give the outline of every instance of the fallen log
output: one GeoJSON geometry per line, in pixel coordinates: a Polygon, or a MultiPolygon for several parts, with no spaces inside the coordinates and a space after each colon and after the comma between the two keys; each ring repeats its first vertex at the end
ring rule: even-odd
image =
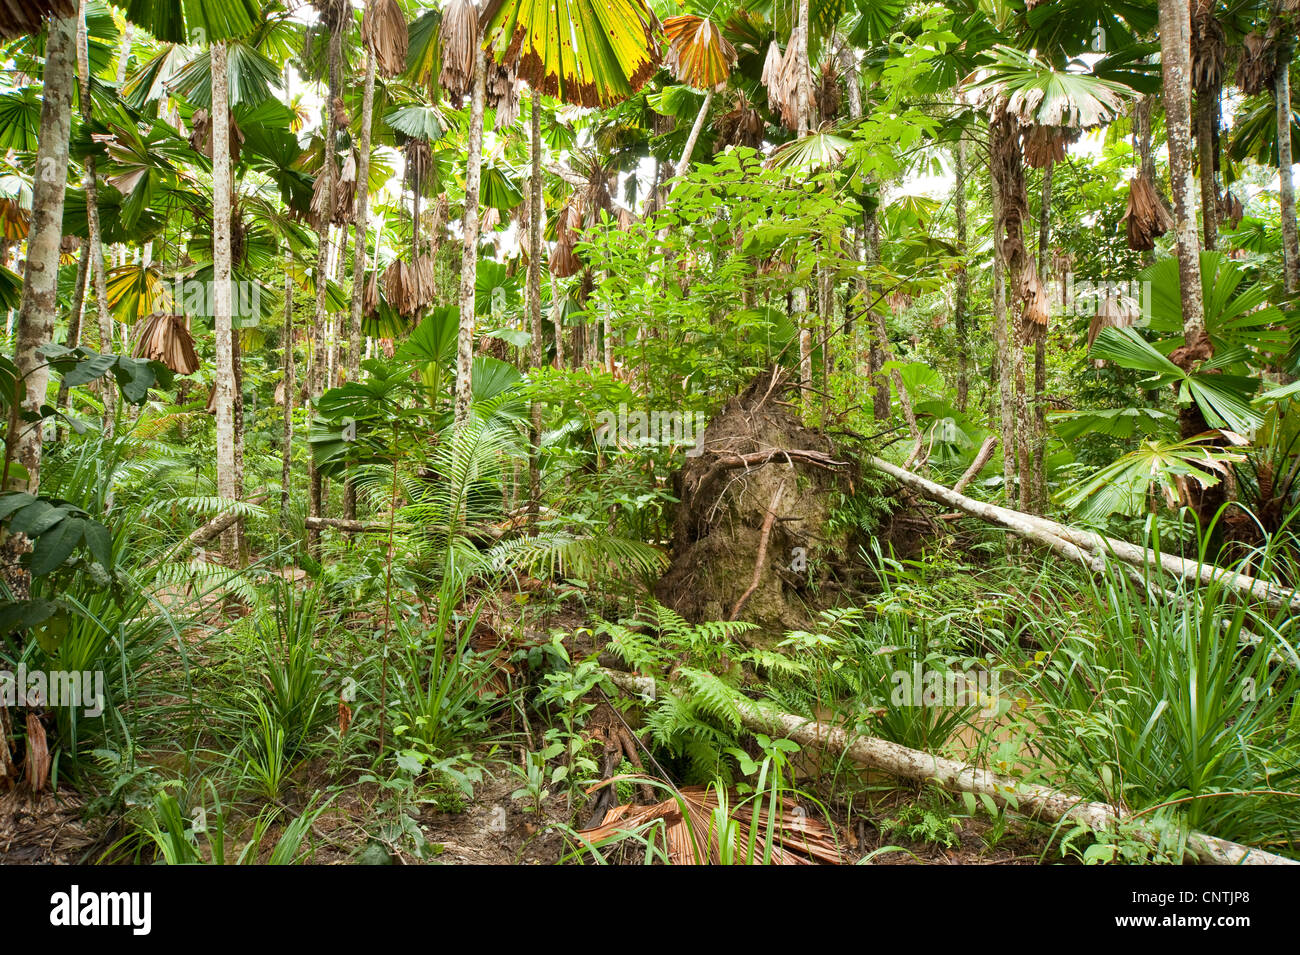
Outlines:
{"type": "Polygon", "coordinates": [[[1099,534],[968,497],[874,456],[864,459],[868,465],[891,476],[929,499],[1007,529],[1018,535],[1047,547],[1061,556],[1094,569],[1103,569],[1107,557],[1138,567],[1159,569],[1183,580],[1206,584],[1216,581],[1233,590],[1262,600],[1271,606],[1300,613],[1300,597],[1295,590],[1284,588],[1235,571],[1166,554],[1099,534]]]}
{"type": "MultiPolygon", "coordinates": [[[[173,558],[189,551],[220,535],[244,516],[238,508],[229,508],[196,529],[180,543],[173,553],[173,558]]],[[[266,498],[267,494],[262,493],[249,498],[244,504],[257,505],[266,498]]]]}
{"type": "MultiPolygon", "coordinates": [[[[1075,795],[1018,780],[874,737],[849,735],[842,728],[766,708],[744,700],[737,705],[743,725],[752,732],[785,737],[807,747],[843,754],[862,766],[915,782],[934,782],[948,790],[989,796],[996,804],[1038,821],[1068,821],[1080,823],[1095,831],[1109,831],[1122,821],[1136,825],[1135,836],[1152,847],[1160,842],[1160,834],[1129,813],[1108,804],[1086,801],[1075,795]]],[[[1198,832],[1189,833],[1186,842],[1186,852],[1196,863],[1219,865],[1297,865],[1297,861],[1198,832]]],[[[608,669],[603,671],[614,685],[634,695],[655,697],[655,679],[608,669]]]]}
{"type": "Polygon", "coordinates": [[[308,529],[317,530],[334,529],[349,534],[388,533],[388,526],[384,524],[371,524],[355,520],[317,517],[306,517],[305,525],[308,529]]]}

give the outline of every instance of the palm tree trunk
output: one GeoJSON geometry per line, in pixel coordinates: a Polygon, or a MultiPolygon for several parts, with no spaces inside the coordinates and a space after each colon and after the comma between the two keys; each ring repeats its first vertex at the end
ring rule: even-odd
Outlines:
{"type": "MultiPolygon", "coordinates": [[[[992,297],[995,355],[999,417],[998,421],[1002,435],[1004,499],[1008,507],[1015,503],[1017,437],[1015,427],[1009,339],[1006,264],[1001,249],[999,224],[1003,221],[1002,194],[996,173],[991,169],[991,209],[994,226],[993,286],[992,297]]],[[[990,142],[993,142],[992,123],[990,129],[990,142]]]]}
{"type": "MultiPolygon", "coordinates": [[[[47,399],[49,368],[36,351],[52,341],[57,313],[58,272],[71,121],[77,18],[51,19],[47,35],[40,133],[33,180],[32,210],[16,335],[15,363],[27,387],[21,408],[38,416],[47,399]]],[[[7,436],[5,479],[8,484],[10,458],[16,459],[27,471],[26,490],[34,493],[39,486],[43,427],[38,419],[18,429],[17,415],[12,415],[7,436]]]]}
{"type": "Polygon", "coordinates": [[[284,294],[285,300],[283,330],[283,383],[284,398],[282,424],[281,475],[280,508],[282,528],[289,525],[294,396],[296,390],[294,344],[293,284],[292,275],[293,256],[291,247],[286,241],[284,294]]]}
{"type": "Polygon", "coordinates": [[[954,176],[954,207],[956,222],[956,239],[959,264],[955,282],[954,320],[956,336],[958,372],[957,389],[957,407],[962,413],[966,412],[969,395],[969,290],[970,280],[966,260],[969,242],[966,197],[966,161],[964,140],[959,139],[953,150],[955,163],[954,176]]]}
{"type": "MultiPolygon", "coordinates": [[[[113,335],[114,325],[107,303],[105,264],[98,204],[96,157],[92,154],[87,156],[84,165],[85,174],[84,185],[86,200],[88,230],[89,276],[94,286],[101,352],[110,353],[114,352],[113,335]]],[[[87,122],[91,119],[93,111],[89,87],[89,75],[88,36],[86,26],[87,0],[81,0],[78,19],[77,52],[79,95],[82,116],[87,122]]],[[[106,386],[103,391],[102,429],[105,436],[111,438],[114,432],[116,417],[116,388],[106,386]]]]}
{"type": "MultiPolygon", "coordinates": [[[[231,160],[229,142],[229,102],[227,48],[223,41],[211,46],[213,174],[214,325],[216,360],[214,401],[216,425],[217,486],[219,496],[233,501],[241,496],[237,483],[235,437],[235,381],[231,278],[231,160]]],[[[228,564],[233,565],[237,556],[239,535],[233,524],[231,529],[222,534],[222,554],[228,564]]]]}
{"type": "Polygon", "coordinates": [[[1196,135],[1199,158],[1199,181],[1204,249],[1212,251],[1217,247],[1218,190],[1215,170],[1219,99],[1217,90],[1204,90],[1197,94],[1196,109],[1196,135]]]}
{"type": "Polygon", "coordinates": [[[996,208],[994,238],[995,254],[1001,257],[1005,272],[1005,292],[1007,318],[1006,345],[1003,361],[1011,376],[1013,412],[1011,432],[1003,435],[1004,456],[1012,450],[1020,483],[1019,498],[1021,509],[1027,508],[1032,489],[1029,448],[1032,431],[1026,398],[1024,313],[1025,269],[1034,267],[1027,257],[1024,235],[1024,223],[1028,216],[1028,202],[1018,125],[1003,103],[998,104],[990,123],[990,152],[996,208]]]}
{"type": "Polygon", "coordinates": [[[455,391],[454,420],[458,427],[468,419],[472,393],[471,380],[475,331],[475,294],[480,218],[480,182],[485,104],[486,57],[480,45],[476,44],[474,85],[472,90],[469,127],[467,141],[467,163],[465,208],[462,222],[463,242],[459,298],[460,304],[455,391]]]}
{"type": "Polygon", "coordinates": [[[357,175],[357,188],[354,259],[353,264],[351,305],[349,329],[348,371],[350,380],[358,379],[361,353],[362,306],[365,281],[365,268],[368,231],[368,189],[376,73],[376,59],[372,50],[367,55],[366,74],[363,97],[362,122],[357,175]]]}
{"type": "Polygon", "coordinates": [[[1196,191],[1190,152],[1191,135],[1190,80],[1190,9],[1186,0],[1159,0],[1159,27],[1164,97],[1175,224],[1176,247],[1179,269],[1184,339],[1189,346],[1200,345],[1205,337],[1205,323],[1199,260],[1200,249],[1196,219],[1196,191]]]}
{"type": "MultiPolygon", "coordinates": [[[[541,132],[542,95],[534,89],[530,99],[530,161],[528,233],[527,237],[528,265],[526,279],[526,303],[529,321],[530,339],[530,364],[535,373],[542,368],[544,358],[541,292],[541,275],[543,196],[541,132]]],[[[528,519],[530,527],[535,527],[540,508],[541,483],[540,476],[540,445],[542,422],[542,407],[539,401],[533,400],[530,409],[530,434],[528,519]]]]}
{"type": "MultiPolygon", "coordinates": [[[[376,58],[373,51],[368,51],[363,98],[361,138],[359,146],[355,232],[350,313],[348,332],[348,379],[354,381],[360,376],[362,312],[368,227],[368,190],[376,68],[376,58]]],[[[356,519],[356,488],[350,477],[344,488],[344,519],[356,519]]]]}
{"type": "Polygon", "coordinates": [[[552,278],[551,283],[552,300],[550,314],[553,330],[555,345],[555,367],[562,370],[566,367],[566,362],[564,336],[564,328],[565,298],[556,279],[552,278]]]}
{"type": "MultiPolygon", "coordinates": [[[[809,50],[810,0],[799,0],[797,24],[792,42],[797,44],[800,67],[797,79],[796,94],[798,137],[805,137],[811,131],[812,92],[808,64],[809,50]]],[[[794,326],[799,330],[800,384],[803,389],[812,388],[812,354],[813,334],[807,318],[808,304],[808,290],[801,285],[793,290],[791,301],[791,316],[794,326]]]]}
{"type": "MultiPolygon", "coordinates": [[[[1046,355],[1048,336],[1047,325],[1033,327],[1034,340],[1033,444],[1031,458],[1033,513],[1045,513],[1047,501],[1046,492],[1046,355]]],[[[1049,250],[1051,229],[1051,205],[1054,164],[1048,164],[1043,170],[1040,210],[1037,269],[1041,287],[1048,289],[1049,250]]]]}
{"type": "MultiPolygon", "coordinates": [[[[85,298],[89,281],[90,253],[90,245],[88,241],[82,241],[77,274],[75,280],[73,303],[69,314],[69,325],[64,344],[71,349],[80,346],[84,317],[85,298]]],[[[68,406],[69,389],[61,379],[56,398],[56,408],[61,411],[68,406]]],[[[63,440],[64,428],[61,420],[56,427],[56,440],[63,440]]],[[[4,265],[3,257],[0,255],[0,265],[4,265]]]]}
{"type": "Polygon", "coordinates": [[[1295,47],[1294,35],[1278,30],[1279,44],[1277,66],[1275,76],[1275,95],[1279,164],[1279,187],[1284,255],[1284,270],[1286,290],[1290,293],[1300,292],[1300,239],[1298,235],[1291,135],[1292,115],[1289,73],[1295,47]]]}
{"type": "MultiPolygon", "coordinates": [[[[343,24],[339,23],[331,29],[329,44],[328,93],[325,109],[325,131],[321,175],[326,176],[325,211],[317,230],[318,240],[317,261],[315,273],[315,318],[310,380],[310,396],[313,402],[324,392],[327,372],[326,335],[330,321],[327,298],[330,244],[330,225],[334,209],[337,184],[335,145],[337,131],[333,104],[339,93],[338,80],[343,24]]],[[[309,457],[309,517],[322,517],[324,491],[323,477],[309,457]]],[[[319,531],[309,524],[307,530],[308,551],[314,556],[318,553],[319,531]]]]}

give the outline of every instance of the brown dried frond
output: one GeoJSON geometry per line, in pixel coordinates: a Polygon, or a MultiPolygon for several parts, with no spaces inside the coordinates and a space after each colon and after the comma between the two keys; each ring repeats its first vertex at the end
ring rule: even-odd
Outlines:
{"type": "Polygon", "coordinates": [[[555,249],[549,260],[549,267],[551,275],[557,278],[565,278],[577,274],[583,267],[574,250],[578,240],[577,233],[581,219],[580,214],[572,201],[560,211],[557,223],[557,239],[555,249]]]}
{"type": "Polygon", "coordinates": [[[405,71],[409,42],[408,29],[400,4],[395,0],[370,0],[365,5],[361,30],[363,41],[376,58],[376,69],[386,77],[394,77],[405,71]]]}
{"type": "Polygon", "coordinates": [[[720,151],[728,146],[742,146],[757,149],[762,145],[765,129],[765,124],[761,114],[751,106],[746,97],[742,93],[737,96],[736,105],[729,111],[719,116],[715,122],[715,151],[720,151]]]}
{"type": "Polygon", "coordinates": [[[1240,200],[1231,191],[1227,191],[1218,199],[1218,210],[1220,220],[1228,224],[1231,229],[1237,229],[1244,215],[1244,209],[1240,200]]]}
{"type": "Polygon", "coordinates": [[[413,265],[399,259],[393,261],[385,272],[383,278],[385,296],[389,304],[400,314],[407,316],[414,315],[433,302],[436,296],[436,285],[434,277],[434,261],[432,255],[422,255],[415,259],[413,265]]]}
{"type": "Polygon", "coordinates": [[[9,240],[20,240],[27,237],[30,225],[31,211],[23,208],[19,200],[12,198],[0,198],[0,236],[9,240]]]}
{"type": "Polygon", "coordinates": [[[337,130],[342,130],[347,129],[350,125],[351,119],[347,111],[344,101],[341,97],[335,97],[332,104],[334,124],[337,130]]]}
{"type": "Polygon", "coordinates": [[[442,66],[439,81],[453,100],[460,100],[471,92],[475,71],[475,59],[480,33],[480,27],[477,8],[473,0],[452,0],[444,10],[440,31],[442,51],[442,66]]]}
{"type": "MultiPolygon", "coordinates": [[[[593,844],[624,833],[642,831],[651,824],[660,823],[669,861],[677,865],[719,864],[723,855],[715,815],[720,803],[718,792],[714,787],[682,787],[675,797],[650,806],[618,805],[609,810],[600,825],[582,831],[580,835],[593,844]]],[[[728,798],[729,816],[735,823],[735,849],[743,851],[753,830],[756,846],[762,846],[769,830],[773,833],[770,857],[773,863],[781,865],[843,864],[838,842],[827,825],[795,804],[784,804],[775,818],[771,818],[772,805],[759,801],[758,805],[742,801],[733,793],[728,798]]]]}
{"type": "MultiPolygon", "coordinates": [[[[189,140],[191,147],[209,159],[213,159],[212,125],[210,113],[204,109],[197,109],[191,117],[192,130],[189,140]]],[[[229,133],[228,137],[230,158],[233,166],[238,164],[244,137],[232,113],[229,117],[229,133]]]]}
{"type": "Polygon", "coordinates": [[[1021,298],[1024,306],[1023,317],[1025,324],[1029,326],[1047,326],[1050,316],[1050,300],[1047,288],[1042,284],[1035,268],[1029,267],[1022,270],[1021,281],[1021,298]]]}
{"type": "Polygon", "coordinates": [[[404,180],[407,187],[417,191],[422,191],[430,179],[433,168],[433,157],[428,141],[421,139],[409,139],[403,147],[404,159],[404,180]]]}
{"type": "Polygon", "coordinates": [[[177,374],[190,375],[199,369],[200,361],[195,350],[187,316],[180,314],[169,314],[155,313],[145,319],[137,335],[137,340],[132,357],[158,361],[177,374]]]}
{"type": "Polygon", "coordinates": [[[1154,248],[1156,238],[1163,235],[1173,227],[1173,219],[1150,181],[1142,177],[1131,179],[1127,209],[1120,221],[1125,224],[1128,246],[1135,251],[1146,251],[1154,248]]]}
{"type": "Polygon", "coordinates": [[[0,37],[11,38],[29,34],[39,34],[45,27],[46,17],[67,18],[77,15],[79,7],[78,0],[0,0],[0,37]]]}
{"type": "Polygon", "coordinates": [[[843,97],[838,70],[834,59],[827,59],[823,64],[814,91],[818,113],[823,122],[831,121],[838,115],[843,97]]]}
{"type": "Polygon", "coordinates": [[[1090,323],[1087,335],[1087,346],[1090,350],[1101,332],[1107,328],[1123,328],[1132,327],[1136,322],[1140,314],[1140,307],[1132,299],[1108,293],[1100,303],[1090,323]]]}
{"type": "Polygon", "coordinates": [[[1226,36],[1223,26],[1214,16],[1215,0],[1192,0],[1191,74],[1192,86],[1198,92],[1208,92],[1221,87],[1227,52],[1226,36]]]}
{"type": "Polygon", "coordinates": [[[367,273],[363,288],[362,305],[364,314],[369,318],[373,318],[378,314],[379,300],[379,275],[377,270],[367,273]]]}
{"type": "Polygon", "coordinates": [[[1254,95],[1272,88],[1276,71],[1276,59],[1275,48],[1269,37],[1256,32],[1250,32],[1243,40],[1236,75],[1236,84],[1245,95],[1254,95]]]}
{"type": "Polygon", "coordinates": [[[518,86],[514,66],[500,64],[490,58],[487,65],[485,96],[486,105],[494,110],[494,129],[500,130],[513,126],[518,117],[519,97],[518,86]]]}
{"type": "Polygon", "coordinates": [[[697,89],[723,90],[737,61],[737,52],[715,23],[709,19],[690,14],[665,18],[662,25],[664,33],[670,42],[664,65],[676,79],[697,89]]]}
{"type": "Polygon", "coordinates": [[[1022,143],[1024,162],[1028,167],[1039,169],[1048,167],[1065,159],[1067,147],[1079,139],[1080,129],[1065,127],[1035,125],[1022,130],[1022,143]]]}

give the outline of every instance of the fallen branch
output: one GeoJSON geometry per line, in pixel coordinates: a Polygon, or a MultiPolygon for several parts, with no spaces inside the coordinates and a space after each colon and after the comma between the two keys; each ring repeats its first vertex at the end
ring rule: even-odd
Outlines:
{"type": "Polygon", "coordinates": [[[1045,546],[1062,556],[1095,570],[1104,570],[1106,557],[1139,567],[1160,569],[1184,580],[1207,584],[1216,581],[1233,590],[1263,600],[1271,606],[1300,613],[1300,597],[1295,590],[1280,587],[1234,571],[1185,559],[1018,511],[973,499],[874,456],[867,456],[866,464],[894,477],[906,486],[937,502],[1010,530],[1020,536],[1045,546]]]}
{"type": "MultiPolygon", "coordinates": [[[[220,535],[244,516],[238,508],[229,508],[196,529],[180,544],[174,553],[174,557],[200,546],[220,535]]],[[[267,493],[260,493],[242,503],[256,505],[266,498],[267,493]]]]}
{"type": "Polygon", "coordinates": [[[305,525],[308,529],[317,530],[334,529],[349,534],[388,533],[388,525],[378,524],[371,524],[354,520],[318,517],[306,517],[305,525]]]}
{"type": "MultiPolygon", "coordinates": [[[[915,782],[934,782],[948,790],[988,796],[997,804],[1039,821],[1066,820],[1082,824],[1095,831],[1109,831],[1123,821],[1136,826],[1135,835],[1146,844],[1156,846],[1161,834],[1125,811],[1104,803],[1088,802],[1075,795],[982,770],[954,760],[932,755],[878,738],[848,735],[843,728],[764,708],[750,701],[737,701],[742,724],[752,732],[782,736],[805,746],[843,754],[862,766],[915,782]]],[[[1186,852],[1196,862],[1219,865],[1296,865],[1296,861],[1198,832],[1187,835],[1186,852]]],[[[656,691],[654,679],[612,670],[604,671],[612,683],[627,692],[653,698],[656,691]]]]}
{"type": "Polygon", "coordinates": [[[998,443],[998,437],[991,435],[986,438],[971,465],[952,488],[955,493],[962,493],[968,485],[983,469],[991,457],[998,443]]]}

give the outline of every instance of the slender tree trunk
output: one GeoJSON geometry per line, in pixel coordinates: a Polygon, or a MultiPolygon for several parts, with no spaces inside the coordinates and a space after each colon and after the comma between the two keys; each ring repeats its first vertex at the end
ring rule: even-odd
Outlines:
{"type": "Polygon", "coordinates": [[[1188,346],[1199,346],[1205,337],[1205,323],[1199,260],[1200,249],[1196,219],[1196,191],[1191,159],[1190,9],[1187,0],[1159,0],[1159,27],[1164,97],[1175,224],[1176,246],[1179,269],[1184,338],[1188,346]]]}
{"type": "Polygon", "coordinates": [[[1279,191],[1284,254],[1284,269],[1286,289],[1290,293],[1300,292],[1300,235],[1298,235],[1291,135],[1292,116],[1289,74],[1295,47],[1294,34],[1278,29],[1279,44],[1275,77],[1275,97],[1279,163],[1279,191]]]}
{"type": "Polygon", "coordinates": [[[678,166],[678,175],[686,175],[689,171],[691,158],[704,126],[716,92],[711,88],[706,92],[704,100],[695,120],[687,141],[684,147],[681,159],[678,166]]]}
{"type": "Polygon", "coordinates": [[[1002,360],[1010,371],[1013,409],[1011,432],[1003,435],[1004,457],[1012,451],[1020,483],[1019,498],[1022,508],[1026,506],[1032,491],[1029,467],[1029,447],[1032,427],[1028,412],[1025,377],[1025,269],[1033,267],[1027,256],[1024,237],[1024,223],[1028,215],[1028,203],[1018,126],[1003,102],[998,105],[990,122],[990,148],[996,212],[994,236],[995,254],[1000,256],[1005,270],[1004,288],[1008,325],[1006,336],[1007,351],[1002,360]]]}
{"type": "MultiPolygon", "coordinates": [[[[310,397],[313,403],[320,397],[326,386],[327,365],[326,336],[330,321],[327,296],[330,254],[330,226],[336,199],[338,172],[336,165],[335,146],[337,130],[333,105],[340,92],[337,86],[338,68],[341,58],[342,23],[332,27],[329,42],[328,97],[325,106],[324,148],[321,175],[325,175],[325,211],[317,231],[318,239],[317,262],[315,272],[315,320],[309,382],[310,397]]],[[[309,517],[322,517],[324,492],[323,477],[309,457],[309,517]]],[[[307,536],[309,552],[315,557],[319,552],[319,531],[308,525],[307,536]]]]}
{"type": "MultiPolygon", "coordinates": [[[[354,255],[353,260],[351,302],[348,332],[348,379],[354,381],[360,378],[362,312],[368,227],[368,190],[376,68],[376,58],[373,51],[367,51],[366,75],[363,96],[362,124],[357,175],[357,188],[354,255]]],[[[349,477],[344,490],[344,519],[356,519],[356,487],[349,477]]]]}
{"type": "MultiPolygon", "coordinates": [[[[77,17],[49,20],[46,48],[40,134],[32,185],[32,210],[16,335],[15,363],[27,386],[22,409],[37,415],[46,401],[50,371],[36,351],[52,341],[58,312],[57,294],[64,197],[68,171],[77,17]]],[[[27,470],[27,490],[34,493],[39,485],[43,434],[40,420],[19,425],[16,415],[11,417],[8,439],[13,458],[27,470]]]]}
{"type": "MultiPolygon", "coordinates": [[[[1047,435],[1046,412],[1046,364],[1048,337],[1048,325],[1035,325],[1032,330],[1034,338],[1033,444],[1031,460],[1033,512],[1044,513],[1047,504],[1046,481],[1046,445],[1047,435]]],[[[1051,233],[1051,205],[1054,163],[1043,168],[1038,244],[1038,275],[1042,289],[1048,289],[1049,250],[1051,233]]]]}
{"type": "Polygon", "coordinates": [[[966,198],[966,161],[964,140],[959,139],[953,150],[955,163],[954,206],[956,221],[957,253],[960,261],[955,279],[954,319],[956,336],[958,373],[957,388],[957,408],[964,414],[967,408],[969,395],[969,291],[970,279],[966,260],[969,243],[966,198]]]}
{"type": "Polygon", "coordinates": [[[476,44],[475,76],[472,92],[468,135],[465,209],[462,222],[463,242],[459,298],[460,306],[455,395],[454,420],[458,427],[468,420],[472,394],[471,378],[475,332],[475,293],[480,221],[480,182],[485,101],[486,57],[481,47],[476,44]]]}
{"type": "MultiPolygon", "coordinates": [[[[237,482],[235,436],[235,380],[231,280],[231,177],[229,135],[229,98],[226,43],[220,41],[211,47],[213,170],[214,325],[216,358],[215,385],[215,401],[218,495],[230,501],[241,497],[237,482]]],[[[228,564],[233,565],[237,557],[239,534],[233,524],[222,536],[222,553],[228,564]]]]}
{"type": "Polygon", "coordinates": [[[993,286],[992,298],[999,420],[1002,440],[1004,499],[1009,507],[1015,503],[1017,434],[1015,430],[1011,377],[1012,364],[1009,359],[1008,313],[1006,267],[997,239],[1000,234],[997,227],[1002,217],[1001,191],[994,175],[991,190],[992,219],[995,224],[994,231],[993,286]]]}
{"type": "Polygon", "coordinates": [[[294,344],[293,282],[292,277],[293,256],[291,247],[286,241],[284,294],[285,298],[283,329],[283,382],[284,396],[282,426],[280,512],[282,527],[289,527],[294,402],[296,390],[294,344]]]}
{"type": "Polygon", "coordinates": [[[1196,136],[1199,159],[1199,179],[1203,237],[1203,248],[1212,251],[1217,248],[1218,189],[1215,168],[1219,102],[1218,89],[1199,91],[1196,100],[1196,136]]]}
{"type": "MultiPolygon", "coordinates": [[[[809,134],[812,126],[812,95],[809,58],[810,0],[799,0],[797,25],[791,42],[797,44],[800,58],[800,66],[796,88],[797,122],[797,136],[801,138],[809,134]]],[[[791,301],[792,320],[799,334],[800,384],[804,389],[812,388],[812,369],[813,331],[808,316],[808,290],[801,285],[793,290],[791,301]]]]}
{"type": "Polygon", "coordinates": [[[360,370],[362,314],[368,229],[368,191],[376,69],[376,59],[373,52],[368,52],[363,100],[362,123],[357,176],[356,233],[353,263],[348,362],[349,379],[357,380],[360,370]]]}
{"type": "MultiPolygon", "coordinates": [[[[105,260],[98,206],[98,191],[96,157],[92,154],[87,156],[84,165],[85,174],[84,185],[86,200],[88,232],[89,278],[93,282],[102,353],[114,352],[113,337],[114,324],[107,303],[105,260]]],[[[77,51],[80,103],[83,119],[89,122],[93,114],[89,83],[90,72],[86,20],[87,1],[81,0],[78,20],[77,51]]],[[[102,392],[103,402],[102,431],[110,439],[115,431],[117,396],[116,389],[107,383],[102,392]]]]}
{"type": "MultiPolygon", "coordinates": [[[[542,305],[541,300],[541,276],[543,197],[541,127],[542,95],[534,90],[530,99],[530,160],[528,237],[528,265],[526,277],[526,301],[530,333],[530,364],[535,373],[542,368],[544,362],[542,305]]],[[[542,403],[534,399],[530,408],[530,434],[528,519],[530,527],[535,527],[540,507],[541,486],[540,471],[540,445],[542,425],[542,403]]]]}
{"type": "Polygon", "coordinates": [[[552,278],[551,283],[552,298],[551,309],[551,318],[555,343],[555,367],[563,370],[566,366],[564,338],[564,330],[565,297],[562,293],[558,281],[552,278]]]}
{"type": "MultiPolygon", "coordinates": [[[[90,245],[88,241],[81,241],[81,250],[75,282],[73,303],[69,316],[69,325],[64,344],[71,349],[80,346],[84,317],[84,306],[89,278],[90,256],[90,245]]],[[[67,408],[69,400],[69,389],[61,379],[56,398],[56,408],[61,411],[67,408]]],[[[64,427],[61,421],[56,427],[56,440],[63,440],[64,427]]],[[[0,260],[0,266],[6,266],[4,261],[0,260]]]]}

